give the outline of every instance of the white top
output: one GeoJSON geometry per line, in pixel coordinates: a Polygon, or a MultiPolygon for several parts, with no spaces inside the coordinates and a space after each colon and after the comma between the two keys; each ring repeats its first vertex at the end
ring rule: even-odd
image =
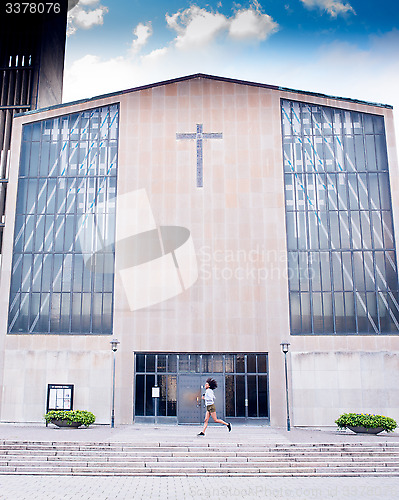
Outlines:
{"type": "Polygon", "coordinates": [[[213,390],[209,388],[207,388],[205,394],[205,405],[207,406],[213,404],[214,404],[215,399],[215,395],[213,390]]]}

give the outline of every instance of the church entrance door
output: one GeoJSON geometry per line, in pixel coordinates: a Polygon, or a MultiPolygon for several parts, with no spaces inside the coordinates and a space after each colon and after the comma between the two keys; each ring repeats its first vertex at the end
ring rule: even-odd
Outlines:
{"type": "Polygon", "coordinates": [[[134,418],[135,422],[148,422],[157,420],[158,422],[198,424],[203,422],[205,415],[204,401],[200,398],[205,391],[204,386],[207,378],[213,377],[219,385],[215,391],[217,416],[225,420],[246,421],[250,419],[260,419],[269,420],[268,387],[268,353],[154,353],[136,352],[135,357],[134,418]],[[159,387],[159,398],[157,402],[152,393],[154,387],[159,387]]]}
{"type": "Polygon", "coordinates": [[[179,374],[178,381],[178,423],[193,423],[198,424],[203,422],[206,410],[204,401],[201,396],[205,393],[205,383],[207,378],[211,377],[216,380],[218,387],[215,391],[216,399],[215,403],[218,417],[223,419],[225,414],[224,401],[225,401],[224,386],[224,376],[216,374],[212,375],[208,374],[179,374]]]}

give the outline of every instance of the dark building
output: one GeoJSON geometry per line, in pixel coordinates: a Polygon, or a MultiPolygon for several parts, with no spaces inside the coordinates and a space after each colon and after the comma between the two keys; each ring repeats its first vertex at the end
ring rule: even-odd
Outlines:
{"type": "Polygon", "coordinates": [[[56,3],[29,2],[29,4],[15,3],[3,3],[0,18],[0,250],[1,250],[4,222],[4,212],[8,170],[9,153],[13,118],[16,113],[34,109],[42,108],[61,103],[62,94],[67,14],[69,8],[77,3],[73,0],[62,0],[56,3]]]}

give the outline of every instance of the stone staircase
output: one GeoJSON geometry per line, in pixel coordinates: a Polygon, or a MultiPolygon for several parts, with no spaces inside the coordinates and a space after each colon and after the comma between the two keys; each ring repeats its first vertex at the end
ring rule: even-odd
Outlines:
{"type": "Polygon", "coordinates": [[[269,444],[249,443],[213,443],[197,440],[174,443],[168,442],[138,443],[50,442],[16,441],[0,440],[0,474],[35,475],[123,476],[149,475],[156,476],[192,476],[206,474],[218,476],[292,476],[300,477],[313,476],[399,476],[399,443],[376,442],[370,443],[299,444],[283,443],[269,444]]]}

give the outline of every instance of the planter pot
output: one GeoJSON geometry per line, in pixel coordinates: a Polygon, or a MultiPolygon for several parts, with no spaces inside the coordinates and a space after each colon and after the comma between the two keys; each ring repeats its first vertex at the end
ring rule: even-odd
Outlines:
{"type": "Polygon", "coordinates": [[[81,426],[82,424],[78,422],[71,422],[67,420],[50,420],[52,421],[50,422],[59,427],[72,428],[77,428],[81,426]]]}
{"type": "Polygon", "coordinates": [[[377,434],[383,431],[384,429],[381,427],[372,428],[368,428],[361,426],[348,426],[349,429],[356,433],[375,434],[377,434]]]}

